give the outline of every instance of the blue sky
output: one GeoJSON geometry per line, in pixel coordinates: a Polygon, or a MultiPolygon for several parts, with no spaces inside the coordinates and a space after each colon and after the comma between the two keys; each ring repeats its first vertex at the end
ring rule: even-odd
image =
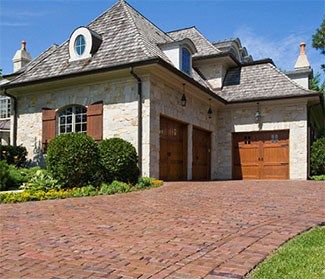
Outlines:
{"type": "MultiPolygon", "coordinates": [[[[307,45],[307,54],[315,72],[319,71],[324,58],[315,50],[311,46],[311,36],[319,26],[325,13],[325,5],[323,0],[294,1],[280,0],[254,0],[229,1],[212,0],[208,1],[200,0],[129,0],[128,2],[163,30],[167,31],[195,25],[206,37],[212,41],[221,40],[226,38],[239,37],[244,45],[255,59],[269,57],[273,59],[277,66],[284,70],[292,69],[299,51],[298,46],[301,41],[305,41],[307,45]]],[[[27,47],[33,58],[54,43],[60,44],[67,40],[74,29],[79,26],[86,25],[117,1],[107,0],[39,0],[35,1],[23,0],[0,0],[0,66],[5,74],[12,71],[12,64],[11,60],[16,50],[20,47],[20,43],[23,39],[27,41],[27,47]]]]}

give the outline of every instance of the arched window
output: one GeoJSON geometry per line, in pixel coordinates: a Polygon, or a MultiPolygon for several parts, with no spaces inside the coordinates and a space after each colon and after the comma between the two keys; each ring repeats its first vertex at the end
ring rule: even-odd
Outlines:
{"type": "Polygon", "coordinates": [[[189,75],[191,75],[191,54],[187,48],[183,47],[182,49],[181,62],[181,70],[185,73],[189,75]]]}
{"type": "Polygon", "coordinates": [[[85,37],[82,35],[78,35],[75,41],[75,52],[80,56],[84,53],[86,45],[85,37]]]}
{"type": "Polygon", "coordinates": [[[79,105],[74,105],[66,107],[59,111],[58,116],[58,134],[62,134],[74,132],[79,132],[86,133],[87,131],[87,108],[79,105]]]}

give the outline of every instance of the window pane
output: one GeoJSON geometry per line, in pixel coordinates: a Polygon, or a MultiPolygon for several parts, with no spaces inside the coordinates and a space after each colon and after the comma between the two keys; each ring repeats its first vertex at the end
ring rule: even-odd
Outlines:
{"type": "Polygon", "coordinates": [[[87,108],[80,106],[70,106],[59,112],[58,124],[59,126],[59,134],[75,132],[85,132],[87,129],[87,108]]]}
{"type": "Polygon", "coordinates": [[[60,134],[66,133],[65,132],[65,126],[60,126],[60,134]]]}
{"type": "Polygon", "coordinates": [[[75,132],[80,132],[82,127],[81,128],[81,124],[76,124],[75,128],[75,132]]]}
{"type": "Polygon", "coordinates": [[[182,48],[182,71],[188,74],[192,73],[191,72],[190,66],[191,66],[190,60],[191,58],[190,52],[185,48],[182,48]]]}
{"type": "Polygon", "coordinates": [[[67,125],[66,128],[66,133],[68,133],[72,132],[72,125],[67,125]]]}

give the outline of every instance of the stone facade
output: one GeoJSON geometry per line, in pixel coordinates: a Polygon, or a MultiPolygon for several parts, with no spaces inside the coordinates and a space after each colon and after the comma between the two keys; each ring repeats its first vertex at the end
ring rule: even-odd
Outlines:
{"type": "MultiPolygon", "coordinates": [[[[227,105],[224,109],[216,106],[215,100],[210,102],[208,96],[200,96],[186,88],[187,106],[181,107],[182,88],[178,88],[156,76],[142,76],[143,86],[143,175],[159,177],[159,152],[160,114],[188,124],[187,175],[188,180],[192,179],[192,134],[193,126],[199,127],[212,132],[211,161],[211,179],[232,179],[232,132],[279,130],[290,129],[290,179],[307,179],[307,107],[305,102],[274,101],[260,104],[260,109],[262,116],[262,125],[256,124],[254,116],[257,109],[256,103],[250,104],[227,105]],[[207,110],[211,104],[213,112],[212,119],[208,118],[207,110]]],[[[68,105],[74,104],[86,106],[98,101],[104,101],[103,132],[103,138],[120,137],[130,142],[137,148],[138,140],[138,105],[137,84],[133,77],[101,83],[73,86],[21,95],[18,98],[18,128],[17,143],[27,147],[30,159],[37,163],[43,163],[43,155],[41,151],[42,131],[42,108],[46,107],[58,110],[68,105]]]]}
{"type": "MultiPolygon", "coordinates": [[[[209,120],[207,112],[210,105],[208,97],[201,99],[197,97],[192,93],[186,91],[187,104],[185,108],[181,106],[182,89],[178,89],[157,78],[151,78],[150,81],[150,160],[150,176],[159,177],[159,152],[160,115],[167,116],[174,119],[188,124],[188,137],[187,142],[188,148],[187,157],[187,177],[190,181],[192,177],[192,135],[193,125],[212,132],[212,144],[211,159],[213,163],[216,159],[215,145],[217,132],[216,114],[209,120]]],[[[217,174],[215,165],[212,165],[211,175],[212,179],[217,179],[217,174]]],[[[214,107],[212,102],[211,106],[214,114],[216,112],[216,107],[214,107]]]]}
{"type": "Polygon", "coordinates": [[[306,102],[297,103],[282,100],[277,102],[261,103],[259,109],[262,116],[261,124],[256,124],[254,116],[257,109],[257,104],[247,105],[242,104],[218,111],[217,124],[217,129],[218,133],[217,140],[217,179],[232,179],[232,132],[239,132],[265,131],[276,130],[280,130],[289,129],[289,169],[290,179],[307,179],[307,166],[308,156],[307,149],[308,141],[307,106],[306,102]]]}
{"type": "MultiPolygon", "coordinates": [[[[103,101],[104,105],[103,120],[103,138],[120,137],[130,142],[137,148],[138,118],[138,103],[137,82],[132,78],[128,79],[118,80],[107,82],[80,86],[66,87],[61,89],[38,92],[22,95],[18,97],[18,126],[17,143],[27,147],[29,158],[36,163],[42,163],[43,159],[43,155],[41,151],[42,133],[42,108],[49,108],[59,110],[64,107],[73,104],[86,106],[98,101],[103,101]]],[[[149,146],[149,85],[148,78],[143,79],[143,143],[144,152],[148,154],[149,146]]],[[[149,175],[149,157],[144,155],[143,158],[143,175],[149,175]]]]}

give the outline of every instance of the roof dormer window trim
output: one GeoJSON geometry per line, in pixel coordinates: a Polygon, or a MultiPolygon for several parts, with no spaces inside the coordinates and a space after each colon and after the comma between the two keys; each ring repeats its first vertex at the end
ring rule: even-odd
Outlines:
{"type": "Polygon", "coordinates": [[[102,42],[102,40],[101,36],[87,27],[80,27],[73,31],[73,32],[70,38],[69,43],[69,56],[70,54],[69,62],[71,62],[83,59],[88,59],[90,58],[96,53],[100,46],[102,42]]]}
{"type": "Polygon", "coordinates": [[[180,51],[180,70],[186,74],[190,76],[192,75],[192,55],[190,50],[185,46],[181,46],[180,51]]]}

